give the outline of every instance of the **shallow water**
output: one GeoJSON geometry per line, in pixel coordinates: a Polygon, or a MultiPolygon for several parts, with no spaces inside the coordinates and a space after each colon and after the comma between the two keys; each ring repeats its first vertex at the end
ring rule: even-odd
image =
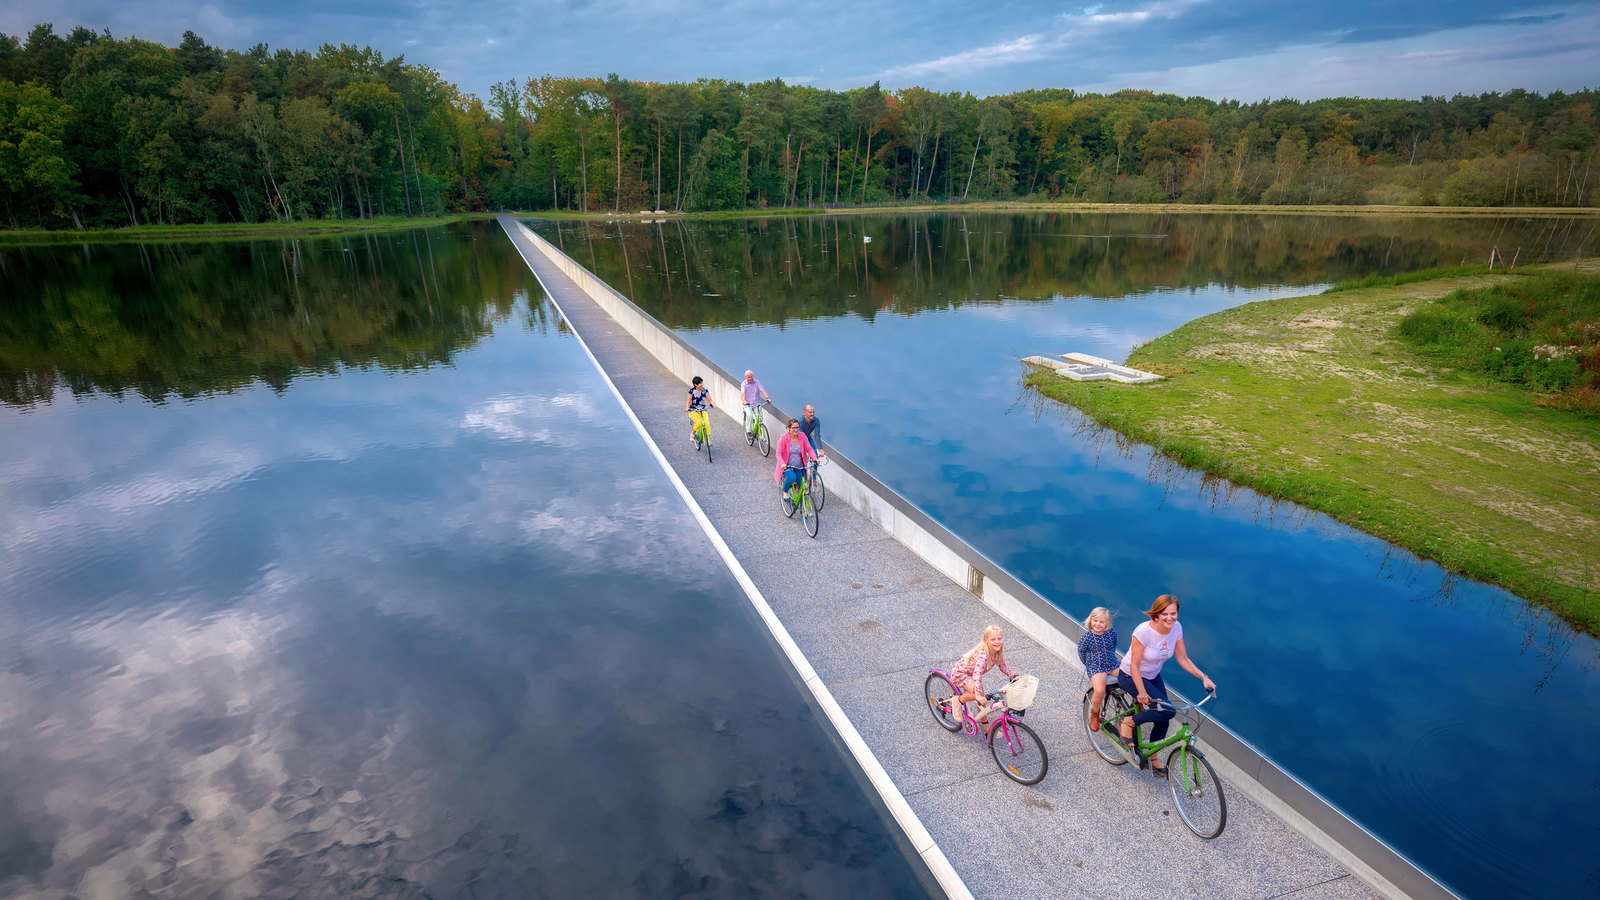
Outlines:
{"type": "MultiPolygon", "coordinates": [[[[1594,854],[1600,776],[1550,747],[1585,747],[1600,740],[1600,645],[1502,591],[1452,578],[1434,566],[1327,518],[1207,481],[1022,389],[1018,356],[1079,351],[1122,360],[1133,346],[1207,313],[1265,297],[1303,295],[1331,281],[1485,259],[1491,246],[1522,248],[1522,260],[1595,253],[1590,220],[1471,220],[1327,217],[979,215],[924,217],[851,217],[642,225],[537,224],[542,231],[729,371],[753,368],[781,407],[817,405],[826,439],[1065,610],[1079,617],[1098,604],[1116,610],[1124,648],[1138,611],[1160,592],[1179,595],[1191,654],[1222,688],[1212,708],[1221,720],[1468,898],[1539,897],[1600,892],[1600,866],[1594,854]]],[[[1182,692],[1197,693],[1194,678],[1175,670],[1170,679],[1182,692]]]]}
{"type": "Polygon", "coordinates": [[[0,803],[0,895],[11,897],[190,895],[256,897],[922,896],[926,876],[807,698],[791,669],[578,345],[564,330],[497,225],[306,241],[0,250],[12,295],[0,304],[0,803]]]}

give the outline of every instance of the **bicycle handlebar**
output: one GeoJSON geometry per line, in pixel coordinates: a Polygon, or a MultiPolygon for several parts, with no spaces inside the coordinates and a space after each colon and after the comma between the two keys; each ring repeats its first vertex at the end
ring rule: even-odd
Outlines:
{"type": "Polygon", "coordinates": [[[1217,692],[1213,689],[1206,692],[1207,696],[1200,702],[1181,707],[1177,707],[1169,701],[1157,698],[1153,698],[1148,705],[1151,709],[1164,707],[1171,710],[1175,713],[1197,710],[1206,703],[1215,698],[1217,692]]]}

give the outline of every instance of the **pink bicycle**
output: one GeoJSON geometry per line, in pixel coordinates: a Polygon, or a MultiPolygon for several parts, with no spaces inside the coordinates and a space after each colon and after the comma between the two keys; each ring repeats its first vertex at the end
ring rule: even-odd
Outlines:
{"type": "Polygon", "coordinates": [[[941,727],[950,732],[963,731],[972,736],[982,733],[998,766],[1005,775],[1020,784],[1033,785],[1041,781],[1047,773],[1048,759],[1045,749],[1035,733],[1018,719],[1031,703],[1039,681],[1035,676],[1022,675],[1000,690],[985,695],[992,704],[988,723],[981,723],[971,716],[963,703],[959,712],[953,709],[953,701],[959,695],[949,677],[942,670],[932,669],[925,681],[925,695],[929,710],[941,727]]]}

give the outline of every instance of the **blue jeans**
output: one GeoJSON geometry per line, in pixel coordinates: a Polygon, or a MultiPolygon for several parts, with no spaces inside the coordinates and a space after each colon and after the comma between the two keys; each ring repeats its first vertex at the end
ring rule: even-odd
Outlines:
{"type": "MultiPolygon", "coordinates": [[[[1131,717],[1136,727],[1148,723],[1155,723],[1150,731],[1149,742],[1154,743],[1166,738],[1169,723],[1177,714],[1170,706],[1170,702],[1162,676],[1158,675],[1152,678],[1143,678],[1144,691],[1152,701],[1159,699],[1168,703],[1169,707],[1158,709],[1147,708],[1131,717]]],[[[1123,673],[1119,670],[1117,674],[1118,682],[1130,699],[1136,701],[1138,692],[1131,675],[1123,673]]]]}
{"type": "Polygon", "coordinates": [[[785,466],[780,493],[786,493],[804,477],[804,469],[798,469],[793,467],[785,466]]]}

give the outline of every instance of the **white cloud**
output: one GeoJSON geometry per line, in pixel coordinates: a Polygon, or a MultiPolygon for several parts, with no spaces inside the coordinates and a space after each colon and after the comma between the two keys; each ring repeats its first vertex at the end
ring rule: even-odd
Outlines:
{"type": "Polygon", "coordinates": [[[1104,92],[1132,88],[1251,101],[1270,98],[1311,99],[1330,96],[1411,97],[1508,90],[1514,88],[1545,91],[1600,84],[1594,62],[1600,52],[1600,14],[1590,14],[1508,34],[1503,26],[1460,29],[1418,37],[1351,45],[1310,44],[1190,66],[1120,73],[1084,88],[1104,92]]]}
{"type": "Polygon", "coordinates": [[[1101,13],[1099,5],[1086,8],[1081,13],[1065,13],[1055,19],[1059,27],[939,57],[935,59],[892,67],[881,72],[877,78],[897,86],[927,76],[954,75],[1056,58],[1070,51],[1081,54],[1085,42],[1107,31],[1129,29],[1155,21],[1181,18],[1189,9],[1203,4],[1207,0],[1160,0],[1138,8],[1121,12],[1101,13]]]}

